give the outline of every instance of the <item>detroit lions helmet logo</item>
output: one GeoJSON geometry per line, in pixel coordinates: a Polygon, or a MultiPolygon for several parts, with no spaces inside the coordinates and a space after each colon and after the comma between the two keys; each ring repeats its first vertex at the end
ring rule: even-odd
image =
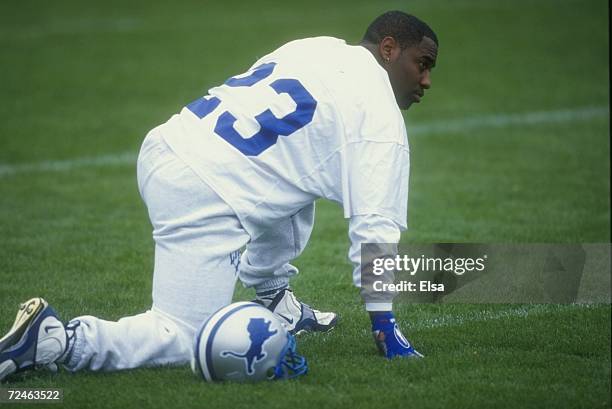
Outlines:
{"type": "Polygon", "coordinates": [[[244,359],[248,375],[252,375],[255,373],[253,366],[255,362],[260,361],[265,358],[267,354],[263,349],[263,344],[270,338],[278,332],[278,330],[270,331],[271,320],[266,322],[264,318],[251,318],[247,327],[247,329],[251,343],[247,351],[243,353],[239,353],[232,351],[221,351],[221,357],[231,356],[240,359],[244,359]]]}

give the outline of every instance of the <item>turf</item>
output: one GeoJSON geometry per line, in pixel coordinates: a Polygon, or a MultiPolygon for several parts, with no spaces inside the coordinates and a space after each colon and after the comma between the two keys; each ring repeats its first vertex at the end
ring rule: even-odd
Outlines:
{"type": "MultiPolygon", "coordinates": [[[[303,3],[226,1],[216,4],[188,2],[109,1],[97,4],[59,0],[53,1],[3,1],[0,5],[0,318],[2,332],[11,325],[17,303],[35,295],[45,296],[65,318],[86,313],[110,319],[143,311],[150,306],[152,259],[151,228],[136,188],[134,158],[145,133],[214,85],[248,68],[254,60],[290,39],[315,35],[334,35],[356,43],[370,20],[384,10],[407,7],[395,1],[311,1],[303,3]],[[79,158],[115,158],[94,163],[79,158]]],[[[440,53],[431,91],[406,117],[411,145],[409,229],[401,239],[406,242],[563,243],[610,242],[610,188],[608,3],[601,0],[582,1],[558,0],[495,2],[486,0],[411,1],[409,11],[428,21],[440,37],[440,53]],[[549,115],[542,121],[480,123],[477,118],[561,111],[588,112],[573,117],[549,115]],[[449,123],[467,124],[474,117],[476,126],[439,127],[449,123]]],[[[205,385],[185,367],[146,369],[110,374],[88,373],[51,375],[43,372],[15,378],[10,386],[64,388],[64,407],[236,407],[400,407],[431,408],[484,407],[585,408],[610,407],[610,305],[397,305],[397,316],[413,342],[428,358],[420,361],[384,360],[377,356],[357,291],[351,287],[346,224],[337,206],[321,200],[310,245],[296,263],[302,272],[292,283],[299,296],[315,306],[340,312],[343,319],[335,332],[299,338],[299,348],[310,360],[310,375],[297,381],[251,385],[205,385]]],[[[236,300],[252,298],[251,292],[238,287],[236,300]]]]}

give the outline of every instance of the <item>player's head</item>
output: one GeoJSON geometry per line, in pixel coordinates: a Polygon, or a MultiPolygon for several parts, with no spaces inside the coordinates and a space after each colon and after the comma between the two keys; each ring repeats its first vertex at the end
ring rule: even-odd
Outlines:
{"type": "Polygon", "coordinates": [[[389,11],[376,18],[367,29],[361,43],[372,52],[381,65],[388,73],[390,81],[397,103],[401,109],[408,109],[413,102],[419,102],[424,93],[431,85],[431,69],[435,66],[438,50],[438,40],[436,35],[426,23],[415,17],[400,11],[389,11]]]}

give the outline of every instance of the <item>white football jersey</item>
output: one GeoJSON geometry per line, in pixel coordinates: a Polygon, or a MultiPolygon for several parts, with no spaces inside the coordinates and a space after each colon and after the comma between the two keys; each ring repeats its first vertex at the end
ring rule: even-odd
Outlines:
{"type": "Polygon", "coordinates": [[[320,197],[341,203],[346,218],[363,215],[378,215],[393,220],[402,231],[406,228],[409,164],[409,149],[404,121],[397,104],[386,72],[365,47],[347,45],[344,40],[328,37],[317,37],[293,41],[260,59],[244,74],[228,79],[223,85],[210,89],[207,95],[189,104],[159,128],[166,142],[179,157],[184,161],[233,208],[246,230],[252,232],[290,216],[320,197]]]}

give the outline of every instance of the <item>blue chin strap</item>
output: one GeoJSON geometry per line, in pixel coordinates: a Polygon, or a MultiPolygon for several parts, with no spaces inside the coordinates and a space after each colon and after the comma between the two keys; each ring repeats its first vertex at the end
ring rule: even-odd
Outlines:
{"type": "Polygon", "coordinates": [[[306,374],[308,370],[308,366],[306,360],[306,358],[296,353],[296,344],[295,337],[288,333],[288,341],[281,354],[282,358],[278,365],[275,367],[273,379],[291,379],[306,374]]]}

